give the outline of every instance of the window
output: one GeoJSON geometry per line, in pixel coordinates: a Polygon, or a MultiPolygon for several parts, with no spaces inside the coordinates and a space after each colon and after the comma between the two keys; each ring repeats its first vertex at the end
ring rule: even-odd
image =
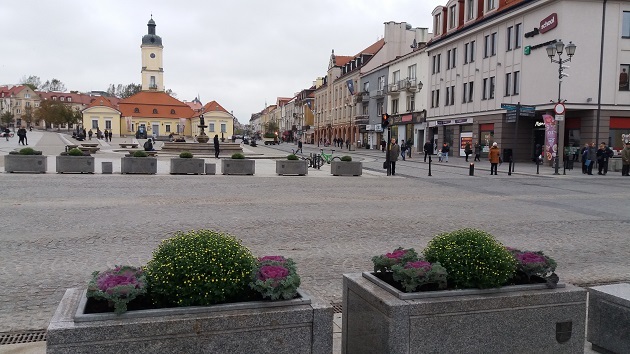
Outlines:
{"type": "Polygon", "coordinates": [[[470,44],[470,55],[469,62],[471,63],[475,61],[475,41],[471,41],[470,44]]]}
{"type": "Polygon", "coordinates": [[[521,35],[521,31],[522,23],[521,25],[520,23],[515,25],[514,38],[515,36],[515,43],[514,48],[516,49],[521,47],[522,43],[521,35]]]}
{"type": "Polygon", "coordinates": [[[24,97],[25,99],[29,99],[30,98],[30,94],[29,93],[25,93],[24,97]]]}
{"type": "Polygon", "coordinates": [[[622,37],[625,38],[630,38],[630,12],[626,11],[623,12],[622,32],[622,37]]]}
{"type": "Polygon", "coordinates": [[[369,92],[369,80],[367,83],[366,81],[363,85],[363,92],[369,92]]]}
{"type": "Polygon", "coordinates": [[[432,74],[435,74],[436,72],[436,64],[437,56],[434,55],[432,58],[432,74]]]}
{"type": "MultiPolygon", "coordinates": [[[[381,101],[377,102],[377,110],[376,114],[379,115],[383,114],[383,103],[384,102],[381,101]]],[[[368,115],[369,113],[369,111],[366,105],[365,114],[368,115]]]]}
{"type": "Polygon", "coordinates": [[[467,101],[467,93],[468,83],[463,83],[463,88],[462,103],[466,103],[467,101]]]}
{"type": "Polygon", "coordinates": [[[157,109],[153,109],[152,113],[153,111],[153,114],[158,114],[158,110],[157,109]]]}
{"type": "Polygon", "coordinates": [[[17,108],[19,109],[16,109],[16,114],[21,114],[21,109],[17,108]]]}
{"type": "Polygon", "coordinates": [[[65,101],[65,97],[60,97],[60,101],[65,101]]]}
{"type": "Polygon", "coordinates": [[[165,131],[168,133],[172,132],[171,131],[171,126],[170,124],[166,124],[165,127],[165,131]]]}
{"type": "Polygon", "coordinates": [[[513,27],[511,26],[507,28],[507,32],[506,39],[507,39],[506,43],[507,47],[507,51],[511,51],[512,49],[512,37],[513,27]]]}
{"type": "Polygon", "coordinates": [[[446,95],[445,106],[448,106],[450,103],[450,96],[451,98],[450,90],[451,92],[450,87],[446,87],[446,95]]]}
{"type": "Polygon", "coordinates": [[[37,107],[39,107],[40,103],[39,102],[35,102],[34,106],[37,107]]]}
{"type": "Polygon", "coordinates": [[[209,130],[210,132],[214,132],[215,131],[214,127],[214,123],[209,123],[209,130]]]}
{"type": "Polygon", "coordinates": [[[486,11],[489,11],[494,9],[496,5],[495,0],[486,0],[486,11]]]}
{"type": "Polygon", "coordinates": [[[447,70],[451,68],[451,50],[448,50],[447,53],[447,70]]]}
{"type": "Polygon", "coordinates": [[[450,105],[454,105],[455,90],[455,86],[451,86],[451,92],[450,105]]]}
{"type": "Polygon", "coordinates": [[[455,68],[456,66],[457,49],[455,48],[451,49],[453,50],[448,50],[447,53],[447,69],[455,68]]]}
{"type": "Polygon", "coordinates": [[[392,99],[392,108],[391,110],[392,114],[397,114],[398,112],[399,100],[397,99],[392,99]]]}
{"type": "Polygon", "coordinates": [[[415,64],[408,67],[408,78],[411,79],[415,79],[416,77],[416,64],[415,64]]]}
{"type": "Polygon", "coordinates": [[[505,96],[510,96],[511,94],[511,73],[507,73],[506,75],[505,86],[505,96]]]}
{"type": "Polygon", "coordinates": [[[407,110],[408,112],[412,112],[415,111],[415,95],[412,94],[407,96],[407,110]]]}
{"type": "Polygon", "coordinates": [[[25,107],[31,107],[31,102],[25,102],[25,107]]]}
{"type": "Polygon", "coordinates": [[[175,114],[175,110],[173,109],[171,109],[170,114],[175,114]]]}
{"type": "Polygon", "coordinates": [[[71,102],[72,100],[71,96],[70,98],[69,96],[67,99],[67,102],[71,102]]]}
{"type": "Polygon", "coordinates": [[[451,29],[455,28],[456,24],[456,5],[452,5],[449,9],[449,28],[451,29]]]}
{"type": "Polygon", "coordinates": [[[135,132],[134,128],[134,124],[132,122],[131,127],[131,131],[134,132],[135,132]]]}
{"type": "Polygon", "coordinates": [[[466,6],[467,16],[467,20],[472,20],[474,17],[474,7],[475,1],[473,0],[466,0],[466,6]]]}
{"type": "Polygon", "coordinates": [[[469,47],[470,43],[465,43],[464,46],[464,64],[466,64],[470,61],[468,60],[469,54],[469,47]]]}
{"type": "Polygon", "coordinates": [[[437,90],[432,91],[431,98],[431,107],[434,108],[438,107],[439,105],[439,89],[437,90]]]}
{"type": "Polygon", "coordinates": [[[150,79],[150,88],[154,88],[158,87],[156,85],[155,76],[151,76],[150,79]]]}
{"type": "Polygon", "coordinates": [[[491,56],[495,56],[497,51],[497,34],[495,31],[491,36],[491,56]]]}
{"type": "Polygon", "coordinates": [[[490,77],[489,98],[492,99],[495,97],[495,77],[493,76],[494,77],[490,77]]]}
{"type": "Polygon", "coordinates": [[[440,71],[441,58],[441,54],[438,54],[437,57],[437,73],[441,72],[440,71]]]}
{"type": "Polygon", "coordinates": [[[52,100],[55,101],[57,100],[57,97],[56,96],[52,96],[52,100]]]}
{"type": "Polygon", "coordinates": [[[441,25],[440,27],[441,21],[441,14],[437,14],[434,18],[434,33],[436,36],[441,34],[441,25]]]}
{"type": "Polygon", "coordinates": [[[139,113],[139,111],[140,113],[139,108],[134,108],[134,113],[139,113]]]}
{"type": "Polygon", "coordinates": [[[487,98],[488,78],[484,78],[483,81],[482,96],[482,100],[486,100],[487,98]]]}
{"type": "Polygon", "coordinates": [[[378,90],[379,90],[383,91],[385,88],[385,76],[381,76],[379,77],[378,78],[378,90]]]}
{"type": "MultiPolygon", "coordinates": [[[[369,106],[366,104],[362,106],[362,114],[365,116],[369,116],[369,106]]],[[[379,104],[378,102],[377,105],[377,109],[378,111],[379,104]]],[[[382,103],[380,103],[380,104],[382,108],[382,103]]]]}
{"type": "Polygon", "coordinates": [[[221,131],[222,133],[226,133],[227,132],[226,128],[226,124],[225,123],[221,123],[221,131]]]}
{"type": "Polygon", "coordinates": [[[92,129],[98,129],[99,125],[98,124],[98,120],[96,119],[92,119],[92,129]]]}
{"type": "Polygon", "coordinates": [[[513,73],[513,87],[512,94],[515,95],[519,95],[520,93],[520,71],[517,71],[513,73]]]}
{"type": "Polygon", "coordinates": [[[394,72],[393,73],[393,78],[392,76],[393,80],[392,83],[398,83],[398,82],[400,79],[400,71],[398,70],[394,72]]]}
{"type": "Polygon", "coordinates": [[[488,35],[487,34],[484,38],[484,58],[485,58],[489,57],[490,49],[490,36],[488,35]]]}
{"type": "Polygon", "coordinates": [[[469,82],[468,102],[472,102],[473,101],[474,93],[474,82],[470,81],[472,82],[469,82]]]}
{"type": "Polygon", "coordinates": [[[112,129],[112,124],[111,120],[105,120],[105,128],[108,129],[112,129]]]}

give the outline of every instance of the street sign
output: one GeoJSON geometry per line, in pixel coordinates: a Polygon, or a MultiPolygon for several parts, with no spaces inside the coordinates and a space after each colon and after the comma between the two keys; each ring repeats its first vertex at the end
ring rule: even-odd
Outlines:
{"type": "Polygon", "coordinates": [[[564,114],[566,110],[565,105],[561,103],[557,103],[554,107],[554,111],[556,115],[564,115],[564,114]]]}
{"type": "Polygon", "coordinates": [[[533,110],[524,110],[526,111],[521,110],[520,113],[519,117],[535,117],[535,111],[533,110]]]}
{"type": "Polygon", "coordinates": [[[558,121],[563,121],[565,120],[565,116],[562,114],[556,114],[555,116],[555,120],[558,121]]]}
{"type": "Polygon", "coordinates": [[[501,109],[511,110],[515,110],[519,109],[522,111],[535,111],[536,109],[536,107],[535,106],[527,105],[511,104],[503,103],[501,105],[501,109]]]}
{"type": "Polygon", "coordinates": [[[508,110],[508,111],[506,114],[506,123],[511,123],[516,122],[517,117],[516,110],[508,110]]]}
{"type": "Polygon", "coordinates": [[[521,111],[535,111],[536,109],[536,107],[535,106],[527,105],[521,105],[520,107],[521,111]]]}
{"type": "Polygon", "coordinates": [[[515,110],[517,109],[517,105],[515,104],[508,104],[502,103],[501,105],[501,109],[511,110],[515,110]]]}

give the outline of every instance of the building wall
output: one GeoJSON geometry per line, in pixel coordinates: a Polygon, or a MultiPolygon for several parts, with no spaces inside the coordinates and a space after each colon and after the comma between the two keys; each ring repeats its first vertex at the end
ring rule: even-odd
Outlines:
{"type": "MultiPolygon", "coordinates": [[[[225,125],[225,129],[223,132],[223,137],[226,139],[230,138],[234,133],[234,124],[233,117],[231,114],[221,111],[203,112],[205,125],[209,126],[205,130],[206,134],[212,138],[213,138],[215,134],[222,138],[222,131],[221,128],[223,123],[225,125]]],[[[195,117],[188,121],[190,121],[192,125],[192,134],[195,136],[200,133],[200,129],[198,126],[200,123],[199,117],[195,117]]]]}
{"type": "Polygon", "coordinates": [[[164,91],[163,72],[163,46],[153,46],[141,45],[142,69],[142,90],[148,90],[152,89],[150,86],[150,77],[155,75],[156,90],[160,91],[164,91]],[[149,55],[155,54],[154,59],[149,55]]]}
{"type": "Polygon", "coordinates": [[[121,136],[121,125],[120,112],[110,107],[104,106],[96,106],[83,110],[82,126],[87,131],[92,130],[95,135],[98,127],[102,131],[106,130],[111,130],[113,136],[121,136]]]}

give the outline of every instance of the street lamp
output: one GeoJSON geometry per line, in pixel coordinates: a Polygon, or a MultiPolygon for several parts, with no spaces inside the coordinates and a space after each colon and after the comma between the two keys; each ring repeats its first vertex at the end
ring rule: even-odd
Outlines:
{"type": "MultiPolygon", "coordinates": [[[[576,45],[571,42],[567,46],[559,39],[557,42],[546,47],[547,54],[552,63],[556,63],[559,65],[558,70],[558,98],[557,103],[561,105],[562,101],[561,96],[562,78],[569,76],[562,72],[569,66],[563,66],[563,64],[571,61],[572,57],[575,53],[576,45]],[[566,54],[568,58],[562,60],[562,54],[566,48],[566,54]],[[557,53],[558,59],[554,59],[557,53]]],[[[555,170],[554,175],[559,175],[558,171],[560,158],[563,157],[564,151],[564,117],[560,121],[558,118],[558,114],[556,114],[556,121],[558,126],[556,131],[557,137],[556,141],[557,147],[557,151],[555,159],[555,170]]]]}

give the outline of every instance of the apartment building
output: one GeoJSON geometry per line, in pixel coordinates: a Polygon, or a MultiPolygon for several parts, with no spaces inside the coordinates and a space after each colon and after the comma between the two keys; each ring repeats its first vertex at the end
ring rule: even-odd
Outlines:
{"type": "Polygon", "coordinates": [[[35,119],[34,112],[39,106],[40,98],[37,91],[32,90],[29,86],[23,85],[8,85],[6,86],[0,86],[0,115],[9,112],[14,115],[13,116],[14,123],[9,127],[18,128],[23,125],[39,125],[39,120],[35,119]]]}
{"type": "Polygon", "coordinates": [[[439,145],[445,142],[452,146],[451,152],[462,156],[465,142],[480,143],[486,153],[494,141],[503,149],[511,149],[516,160],[532,159],[538,144],[546,150],[545,158],[551,160],[560,145],[570,154],[588,141],[607,142],[615,149],[621,148],[622,141],[630,139],[630,94],[627,74],[630,70],[630,3],[626,1],[574,0],[467,0],[463,1],[451,0],[433,11],[434,38],[427,44],[429,71],[423,90],[427,90],[429,138],[439,145]],[[551,63],[546,47],[564,43],[564,50],[561,57],[566,63],[551,63]],[[560,99],[567,111],[555,118],[554,109],[560,99]],[[530,106],[519,115],[512,108],[520,105],[530,106]],[[569,44],[574,44],[575,53],[568,62],[569,44]]]}

